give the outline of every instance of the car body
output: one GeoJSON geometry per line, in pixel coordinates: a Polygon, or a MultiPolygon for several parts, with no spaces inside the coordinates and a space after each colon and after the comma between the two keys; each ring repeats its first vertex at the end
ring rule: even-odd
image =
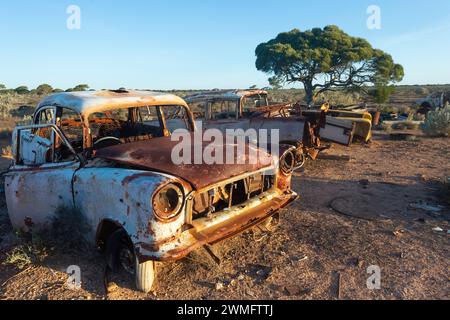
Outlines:
{"type": "Polygon", "coordinates": [[[415,104],[420,107],[417,112],[417,113],[426,115],[428,112],[437,110],[438,109],[443,108],[446,104],[450,104],[450,91],[446,91],[448,92],[436,92],[431,94],[425,98],[424,98],[417,100],[415,104]]]}
{"type": "Polygon", "coordinates": [[[321,149],[319,134],[322,118],[322,112],[311,113],[306,116],[293,116],[290,112],[292,104],[284,104],[270,105],[267,91],[256,89],[250,89],[248,90],[216,90],[198,93],[185,97],[184,98],[194,112],[197,120],[201,121],[204,128],[213,128],[218,129],[224,132],[228,129],[258,130],[270,130],[274,129],[278,130],[280,143],[287,145],[295,146],[297,150],[297,168],[301,167],[304,163],[307,155],[314,160],[321,149]]]}
{"type": "MultiPolygon", "coordinates": [[[[329,104],[325,104],[320,107],[326,114],[326,120],[324,125],[321,129],[320,134],[321,138],[327,141],[335,142],[343,145],[350,146],[355,139],[368,143],[372,137],[372,126],[373,122],[371,113],[370,113],[363,109],[356,110],[334,109],[330,108],[329,104]]],[[[302,111],[307,114],[309,110],[302,111]]]]}
{"type": "Polygon", "coordinates": [[[184,128],[193,135],[197,132],[192,114],[186,102],[175,95],[142,91],[104,91],[60,93],[44,98],[36,108],[33,125],[15,128],[13,135],[13,164],[5,176],[5,192],[10,220],[15,228],[27,231],[32,228],[45,227],[60,208],[76,208],[88,221],[91,233],[87,237],[107,251],[110,241],[110,261],[120,259],[123,250],[135,263],[136,283],[140,290],[149,291],[153,284],[155,261],[169,261],[182,258],[196,248],[222,240],[268,220],[282,208],[296,199],[298,195],[290,189],[291,173],[279,169],[273,156],[262,150],[258,150],[267,160],[244,164],[224,165],[189,164],[177,165],[172,162],[171,153],[176,142],[171,140],[173,130],[184,128]],[[129,244],[128,248],[114,249],[119,236],[129,244]],[[182,115],[175,119],[174,114],[182,115]]]}

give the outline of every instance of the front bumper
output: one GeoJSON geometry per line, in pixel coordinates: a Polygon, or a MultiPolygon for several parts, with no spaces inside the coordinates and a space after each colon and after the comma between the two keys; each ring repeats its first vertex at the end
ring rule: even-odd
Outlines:
{"type": "Polygon", "coordinates": [[[206,244],[213,244],[225,239],[236,235],[262,222],[277,213],[277,211],[286,206],[297,199],[298,195],[292,191],[288,191],[283,193],[279,190],[271,190],[251,199],[240,205],[215,213],[212,217],[199,219],[192,222],[193,228],[183,232],[177,237],[166,242],[158,244],[148,244],[142,243],[138,244],[136,249],[137,255],[140,261],[152,260],[159,261],[171,261],[180,259],[184,257],[192,251],[206,244]]]}

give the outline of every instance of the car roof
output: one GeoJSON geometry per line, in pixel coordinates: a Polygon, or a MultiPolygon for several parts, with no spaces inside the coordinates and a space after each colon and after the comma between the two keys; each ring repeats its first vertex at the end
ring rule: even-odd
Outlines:
{"type": "Polygon", "coordinates": [[[233,100],[240,99],[244,97],[251,96],[259,94],[264,95],[268,95],[267,91],[262,90],[258,89],[250,89],[248,90],[215,90],[202,92],[191,95],[184,98],[186,102],[190,103],[198,101],[207,100],[221,99],[226,100],[233,100]]]}
{"type": "Polygon", "coordinates": [[[67,108],[86,116],[93,113],[111,110],[123,109],[133,107],[155,106],[162,105],[177,105],[187,107],[186,101],[176,95],[159,92],[144,91],[112,90],[102,90],[98,91],[68,92],[52,94],[43,99],[38,105],[36,111],[42,108],[50,106],[55,106],[67,108]]]}

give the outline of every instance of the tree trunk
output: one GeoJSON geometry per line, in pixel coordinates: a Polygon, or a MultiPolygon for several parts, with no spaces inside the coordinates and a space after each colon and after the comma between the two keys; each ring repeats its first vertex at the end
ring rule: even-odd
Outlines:
{"type": "Polygon", "coordinates": [[[313,105],[312,104],[314,100],[314,91],[312,81],[306,81],[308,82],[303,82],[305,92],[305,96],[304,100],[306,104],[311,105],[313,105]]]}

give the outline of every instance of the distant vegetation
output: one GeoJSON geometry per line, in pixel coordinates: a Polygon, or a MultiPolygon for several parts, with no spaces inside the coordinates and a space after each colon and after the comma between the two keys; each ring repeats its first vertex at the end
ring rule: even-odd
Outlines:
{"type": "MultiPolygon", "coordinates": [[[[38,86],[34,89],[29,89],[27,86],[23,85],[16,88],[7,88],[5,84],[0,84],[0,120],[14,118],[16,123],[18,121],[21,122],[27,119],[32,114],[34,107],[42,98],[42,97],[53,93],[64,92],[64,90],[52,87],[51,85],[45,83],[38,86]]],[[[72,88],[65,90],[66,92],[83,91],[89,90],[89,85],[85,84],[80,84],[72,88]]],[[[1,127],[5,127],[0,133],[0,138],[8,133],[7,124],[2,123],[1,127]]]]}

